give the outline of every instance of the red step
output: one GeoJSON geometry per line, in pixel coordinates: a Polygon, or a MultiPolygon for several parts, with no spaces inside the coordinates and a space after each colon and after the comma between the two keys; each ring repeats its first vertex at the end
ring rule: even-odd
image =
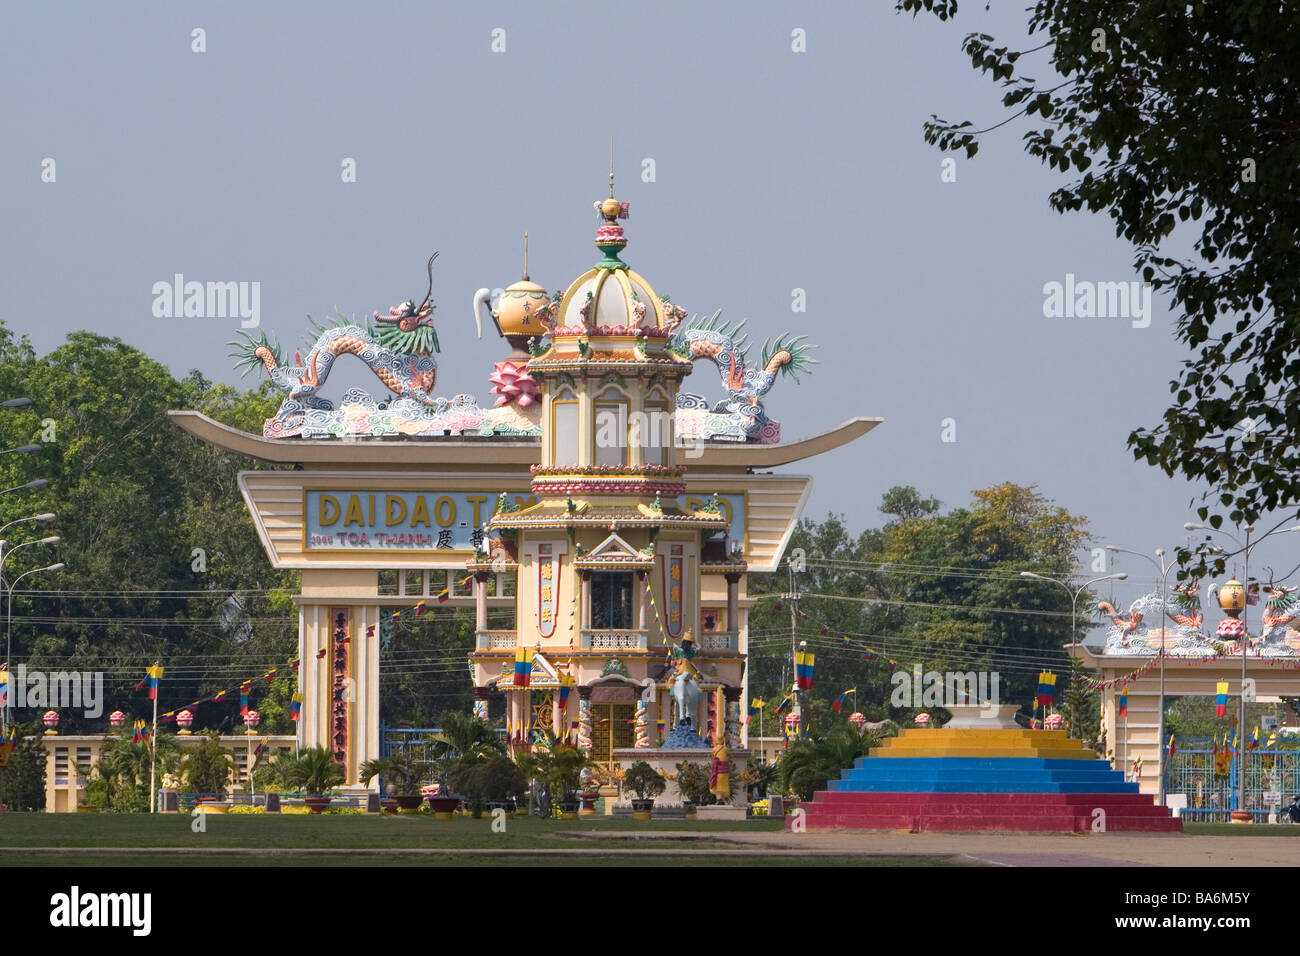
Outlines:
{"type": "Polygon", "coordinates": [[[905,803],[910,805],[932,807],[983,805],[1017,807],[1033,804],[1059,806],[1076,806],[1121,805],[1154,806],[1152,795],[1142,793],[1104,794],[1070,793],[1066,794],[952,793],[864,792],[817,791],[813,803],[804,806],[829,804],[860,806],[905,803]]]}
{"type": "MultiPolygon", "coordinates": [[[[845,816],[832,813],[814,815],[810,813],[805,819],[807,829],[869,829],[954,832],[1006,831],[1021,832],[1092,832],[1091,819],[1087,817],[1029,817],[1005,815],[974,817],[937,817],[925,814],[879,814],[868,816],[845,816]]],[[[1107,814],[1106,831],[1182,832],[1182,820],[1171,817],[1121,816],[1107,814]]]]}
{"type": "Polygon", "coordinates": [[[1106,831],[1182,832],[1182,820],[1172,817],[1169,810],[1156,804],[1151,794],[1085,794],[927,793],[820,791],[812,802],[803,804],[805,825],[810,828],[901,829],[912,831],[991,831],[1092,832],[1094,809],[1104,810],[1106,831]]]}
{"type": "MultiPolygon", "coordinates": [[[[938,817],[959,816],[1004,816],[1011,815],[1034,816],[1062,816],[1091,818],[1094,805],[1065,807],[1057,805],[1026,804],[1015,807],[963,806],[921,807],[901,801],[896,803],[880,804],[868,807],[849,806],[832,804],[819,805],[815,804],[804,805],[807,812],[830,813],[845,816],[869,816],[881,814],[921,814],[938,817]]],[[[1167,809],[1152,804],[1123,806],[1096,804],[1108,814],[1117,814],[1123,816],[1152,816],[1169,817],[1167,809]]]]}

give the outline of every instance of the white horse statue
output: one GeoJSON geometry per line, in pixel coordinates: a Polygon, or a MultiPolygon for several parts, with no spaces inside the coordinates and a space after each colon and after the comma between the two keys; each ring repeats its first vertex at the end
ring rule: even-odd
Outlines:
{"type": "Polygon", "coordinates": [[[683,725],[693,729],[694,716],[698,713],[702,693],[696,678],[696,670],[689,660],[694,655],[689,629],[679,652],[675,648],[673,666],[674,674],[670,681],[669,692],[675,704],[674,711],[674,727],[683,725]]]}

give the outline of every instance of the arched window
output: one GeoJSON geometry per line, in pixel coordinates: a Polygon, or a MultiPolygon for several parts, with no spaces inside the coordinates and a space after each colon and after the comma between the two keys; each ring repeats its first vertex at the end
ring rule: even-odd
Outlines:
{"type": "Polygon", "coordinates": [[[629,428],[628,415],[630,403],[624,394],[616,388],[609,387],[597,395],[594,403],[595,451],[595,464],[600,465],[615,466],[628,464],[628,436],[629,428]]]}
{"type": "Polygon", "coordinates": [[[553,450],[553,465],[577,465],[580,459],[579,440],[579,402],[570,390],[564,389],[551,401],[551,435],[553,450]]]}

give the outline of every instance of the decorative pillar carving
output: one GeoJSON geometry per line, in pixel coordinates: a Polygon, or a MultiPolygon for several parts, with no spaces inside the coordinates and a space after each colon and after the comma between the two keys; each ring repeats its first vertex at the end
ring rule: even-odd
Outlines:
{"type": "Polygon", "coordinates": [[[487,571],[476,571],[473,576],[474,580],[474,587],[476,622],[476,630],[485,630],[487,626],[487,590],[486,585],[489,575],[487,571]]]}
{"type": "Polygon", "coordinates": [[[725,726],[726,744],[729,749],[739,749],[741,745],[741,709],[740,704],[743,688],[739,686],[724,686],[723,691],[725,698],[725,726]]]}
{"type": "Polygon", "coordinates": [[[577,735],[577,747],[586,755],[590,755],[592,748],[592,724],[590,698],[592,693],[591,685],[578,685],[579,701],[579,712],[578,716],[579,724],[577,735]]]}
{"type": "Polygon", "coordinates": [[[727,572],[725,576],[727,587],[727,631],[739,634],[739,617],[738,586],[741,575],[735,572],[727,572]]]}
{"type": "Polygon", "coordinates": [[[637,576],[640,585],[638,599],[638,626],[646,632],[647,638],[647,646],[651,638],[650,631],[650,615],[649,592],[646,586],[647,572],[639,571],[637,576]]]}

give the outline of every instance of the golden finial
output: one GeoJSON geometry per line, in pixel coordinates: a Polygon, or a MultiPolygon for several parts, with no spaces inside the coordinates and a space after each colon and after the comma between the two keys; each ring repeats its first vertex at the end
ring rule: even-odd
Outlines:
{"type": "Polygon", "coordinates": [[[609,184],[609,195],[612,200],[614,197],[614,176],[613,153],[613,139],[611,135],[610,140],[610,161],[609,184]]]}

